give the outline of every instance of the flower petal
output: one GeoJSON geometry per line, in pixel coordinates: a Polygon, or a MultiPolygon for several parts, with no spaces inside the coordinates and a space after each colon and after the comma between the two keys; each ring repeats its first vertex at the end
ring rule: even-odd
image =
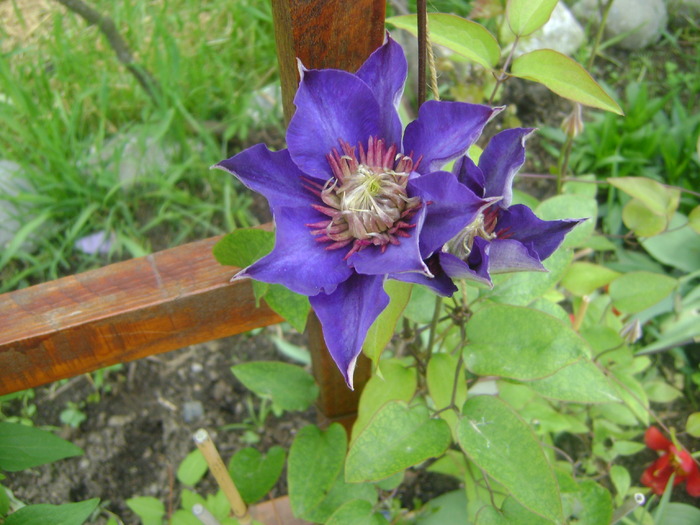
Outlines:
{"type": "Polygon", "coordinates": [[[456,102],[429,100],[420,107],[418,118],[407,126],[404,134],[403,145],[404,153],[409,154],[413,152],[414,160],[422,159],[417,171],[422,174],[430,173],[439,169],[446,163],[464,154],[480,135],[487,122],[502,109],[481,105],[456,102]]]}
{"type": "Polygon", "coordinates": [[[489,272],[490,251],[491,247],[489,242],[479,237],[476,237],[472,246],[472,250],[466,262],[460,259],[455,255],[445,252],[440,253],[440,264],[443,270],[453,279],[465,279],[474,281],[493,287],[489,272]]]}
{"type": "Polygon", "coordinates": [[[585,219],[573,219],[546,221],[539,219],[527,206],[518,204],[504,210],[500,210],[496,227],[498,237],[516,240],[526,246],[531,256],[542,261],[551,255],[560,245],[568,232],[585,219]]]}
{"type": "Polygon", "coordinates": [[[495,196],[503,196],[500,206],[506,209],[512,202],[512,183],[515,175],[525,161],[525,141],[535,130],[531,128],[513,128],[501,132],[494,136],[484,150],[479,160],[479,166],[485,178],[485,191],[484,196],[488,197],[495,196]]]}
{"type": "Polygon", "coordinates": [[[478,196],[483,198],[484,194],[485,180],[482,170],[471,160],[468,155],[464,155],[455,162],[452,172],[456,175],[460,183],[466,186],[478,196]]]}
{"type": "Polygon", "coordinates": [[[370,246],[352,255],[347,261],[355,268],[357,273],[368,275],[384,275],[389,273],[418,272],[429,273],[427,267],[423,261],[419,247],[419,233],[423,225],[426,212],[424,205],[413,217],[406,221],[410,224],[415,224],[416,227],[406,230],[410,237],[400,238],[398,245],[388,244],[382,253],[381,247],[370,246]]]}
{"type": "Polygon", "coordinates": [[[448,172],[438,171],[412,179],[409,183],[409,187],[416,194],[421,196],[422,202],[427,204],[426,218],[420,233],[420,250],[424,259],[428,257],[475,220],[479,212],[489,203],[476,196],[469,188],[459,183],[455,175],[448,172]]]}
{"type": "Polygon", "coordinates": [[[686,490],[689,495],[693,497],[700,497],[700,471],[696,466],[688,476],[686,482],[686,490]]]}
{"type": "Polygon", "coordinates": [[[294,292],[309,296],[321,293],[331,293],[337,285],[350,277],[352,270],[344,260],[345,250],[325,250],[326,244],[317,242],[306,225],[322,220],[324,216],[310,208],[297,208],[283,207],[275,210],[276,235],[276,243],[273,251],[238,274],[236,278],[248,277],[264,282],[282,284],[294,292]]]}
{"type": "Polygon", "coordinates": [[[647,447],[653,450],[662,451],[668,451],[672,444],[672,442],[664,436],[662,432],[655,426],[650,426],[645,432],[644,440],[647,447]]]}
{"type": "Polygon", "coordinates": [[[292,159],[302,171],[311,176],[325,180],[333,175],[326,157],[334,148],[339,150],[339,139],[354,147],[361,143],[366,148],[369,136],[379,136],[382,129],[380,118],[381,112],[379,105],[371,89],[361,79],[350,73],[338,70],[327,69],[325,70],[305,70],[294,101],[297,109],[289,124],[287,132],[287,143],[292,159]]]}
{"type": "Polygon", "coordinates": [[[300,177],[304,175],[292,161],[287,149],[275,152],[271,151],[262,143],[249,148],[230,158],[220,162],[212,167],[225,170],[237,177],[245,186],[265,196],[271,207],[284,206],[307,206],[312,200],[312,194],[304,188],[300,177]]]}
{"type": "Polygon", "coordinates": [[[311,304],[321,323],[326,344],[333,358],[349,386],[353,390],[353,374],[357,358],[360,352],[368,330],[374,321],[389,303],[389,296],[384,292],[383,283],[385,276],[369,276],[354,274],[349,279],[339,285],[332,294],[320,294],[310,297],[311,304]]]}
{"type": "Polygon", "coordinates": [[[432,290],[437,294],[442,296],[449,297],[458,289],[440,265],[440,254],[436,253],[429,258],[426,263],[433,277],[429,277],[425,274],[414,272],[410,272],[398,274],[390,274],[389,278],[401,281],[424,285],[432,290]]]}
{"type": "Polygon", "coordinates": [[[407,74],[407,62],[403,50],[400,45],[387,35],[387,40],[382,46],[372,53],[367,60],[355,74],[368,85],[373,92],[379,104],[381,113],[380,118],[382,126],[382,136],[390,147],[394,143],[399,145],[401,140],[402,125],[398,115],[398,110],[407,74]]]}
{"type": "Polygon", "coordinates": [[[502,273],[520,271],[547,271],[536,254],[532,254],[521,242],[511,239],[495,239],[490,243],[489,258],[489,273],[502,273]]]}

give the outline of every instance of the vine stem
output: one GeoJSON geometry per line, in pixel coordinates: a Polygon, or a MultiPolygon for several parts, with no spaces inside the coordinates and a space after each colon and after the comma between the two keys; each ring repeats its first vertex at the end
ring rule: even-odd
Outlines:
{"type": "Polygon", "coordinates": [[[500,73],[496,77],[496,83],[489,99],[488,105],[492,105],[499,88],[505,81],[508,77],[508,69],[513,59],[515,50],[519,41],[519,36],[516,36],[515,40],[514,40],[508,55],[500,73]]]}
{"type": "Polygon", "coordinates": [[[442,297],[436,295],[433,317],[431,321],[427,351],[428,359],[432,353],[435,340],[435,336],[437,329],[438,322],[440,317],[440,312],[442,304],[442,297]]]}
{"type": "Polygon", "coordinates": [[[418,51],[418,104],[419,108],[426,101],[426,88],[427,84],[426,79],[427,45],[427,4],[426,0],[417,0],[418,51]]]}

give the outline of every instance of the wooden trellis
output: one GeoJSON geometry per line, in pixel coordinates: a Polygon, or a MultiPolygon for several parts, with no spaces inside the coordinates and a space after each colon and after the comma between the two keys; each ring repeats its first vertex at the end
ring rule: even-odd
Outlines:
{"type": "MultiPolygon", "coordinates": [[[[237,334],[282,321],[279,316],[263,305],[256,309],[250,282],[229,282],[234,269],[220,266],[210,253],[218,238],[210,238],[25,289],[0,295],[0,395],[9,393],[89,372],[106,366],[237,334]]],[[[298,81],[296,56],[309,68],[335,68],[355,71],[384,38],[385,0],[272,0],[285,115],[288,121],[294,110],[292,102],[298,81]]],[[[318,321],[312,313],[308,325],[309,345],[312,354],[314,374],[321,389],[319,411],[328,420],[346,421],[355,413],[360,389],[369,375],[368,362],[360,363],[355,377],[356,392],[349,391],[325,348],[318,321]]]]}

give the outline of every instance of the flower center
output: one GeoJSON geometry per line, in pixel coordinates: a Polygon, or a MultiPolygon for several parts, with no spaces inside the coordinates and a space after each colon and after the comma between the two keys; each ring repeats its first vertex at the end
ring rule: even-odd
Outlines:
{"type": "Polygon", "coordinates": [[[406,230],[416,226],[406,221],[421,207],[420,197],[409,197],[406,190],[410,172],[417,167],[411,156],[398,153],[396,145],[387,148],[383,140],[370,137],[366,151],[361,143],[356,148],[343,141],[339,141],[342,154],[335,148],[327,157],[334,176],[323,185],[315,181],[306,180],[308,189],[318,195],[323,203],[311,205],[330,219],[307,225],[318,242],[329,242],[328,250],[342,248],[352,244],[345,258],[360,250],[372,245],[380,247],[383,253],[389,244],[399,244],[398,237],[410,237],[406,230]]]}
{"type": "Polygon", "coordinates": [[[493,207],[489,207],[478,215],[474,221],[462,230],[451,240],[446,244],[446,251],[466,261],[472,250],[475,237],[480,237],[488,241],[490,241],[497,237],[495,230],[497,222],[497,212],[493,207]]]}

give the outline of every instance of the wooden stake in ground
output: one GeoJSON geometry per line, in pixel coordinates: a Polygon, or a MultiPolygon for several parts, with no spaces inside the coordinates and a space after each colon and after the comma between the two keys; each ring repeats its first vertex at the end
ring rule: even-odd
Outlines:
{"type": "Polygon", "coordinates": [[[200,429],[194,434],[193,438],[198,448],[202,453],[207,463],[219,486],[224,493],[230,504],[235,517],[242,525],[246,525],[252,522],[247,506],[240,495],[209,434],[205,429],[200,429]]]}

